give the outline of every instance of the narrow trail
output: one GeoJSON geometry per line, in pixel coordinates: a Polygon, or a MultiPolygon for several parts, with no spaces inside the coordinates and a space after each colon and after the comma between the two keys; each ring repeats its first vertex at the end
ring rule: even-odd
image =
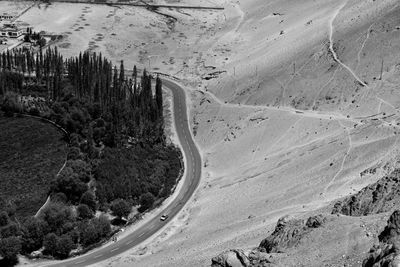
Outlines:
{"type": "MultiPolygon", "coordinates": [[[[333,47],[334,43],[333,37],[334,27],[333,25],[335,20],[339,14],[342,9],[346,6],[349,0],[346,0],[335,12],[330,22],[330,32],[329,36],[330,46],[330,50],[333,56],[335,61],[337,62],[343,67],[348,70],[357,81],[357,82],[368,90],[372,90],[371,89],[364,81],[362,81],[352,69],[341,61],[338,57],[333,47]]],[[[386,104],[393,108],[397,111],[399,111],[399,109],[395,107],[391,104],[376,95],[376,98],[386,104]]],[[[400,128],[396,125],[392,125],[386,122],[382,121],[382,123],[389,126],[393,126],[397,128],[400,128]]],[[[366,94],[367,93],[364,93],[364,98],[366,94]]],[[[369,27],[372,27],[373,23],[372,25],[369,27]]]]}
{"type": "Polygon", "coordinates": [[[333,38],[334,27],[333,25],[335,20],[339,14],[342,9],[346,6],[349,0],[346,0],[335,12],[330,22],[329,31],[329,37],[330,45],[329,47],[331,52],[333,56],[335,61],[350,72],[355,79],[363,86],[368,88],[368,85],[358,77],[352,69],[341,61],[338,57],[333,47],[334,43],[333,38]]]}
{"type": "MultiPolygon", "coordinates": [[[[282,155],[294,150],[298,149],[303,148],[312,144],[340,135],[340,133],[337,133],[335,130],[335,132],[329,135],[323,136],[319,138],[314,139],[306,143],[301,144],[282,149],[274,151],[269,150],[266,152],[268,152],[265,156],[269,158],[273,158],[273,157],[282,155]]],[[[255,161],[250,164],[255,165],[257,165],[262,163],[263,161],[264,163],[264,159],[256,161],[255,161]]],[[[250,162],[247,162],[240,166],[244,166],[250,162]]]]}
{"type": "Polygon", "coordinates": [[[209,91],[200,91],[210,96],[216,103],[222,106],[234,108],[245,108],[257,110],[261,111],[265,110],[272,111],[277,111],[291,113],[294,115],[304,117],[327,120],[343,120],[350,121],[356,123],[361,123],[361,120],[356,119],[345,116],[339,113],[328,113],[306,110],[300,110],[290,107],[284,107],[262,106],[244,104],[226,103],[222,102],[219,98],[209,91]]]}
{"type": "MultiPolygon", "coordinates": [[[[281,140],[283,140],[291,129],[295,129],[295,128],[297,125],[303,118],[301,118],[297,120],[296,119],[295,123],[294,123],[288,127],[288,128],[274,143],[269,147],[268,151],[273,151],[273,148],[276,147],[277,144],[280,143],[281,140]]],[[[270,156],[269,154],[268,156],[270,156]]]]}
{"type": "MultiPolygon", "coordinates": [[[[281,105],[284,106],[285,106],[285,102],[284,101],[287,88],[291,83],[297,75],[299,73],[313,60],[313,56],[310,56],[310,59],[305,62],[299,69],[295,71],[290,79],[284,84],[282,94],[281,105]]],[[[294,62],[291,65],[296,63],[294,62]]]]}
{"type": "MultiPolygon", "coordinates": [[[[387,159],[388,155],[395,150],[399,137],[398,135],[395,140],[393,145],[392,145],[391,149],[388,150],[384,155],[380,157],[375,161],[372,164],[371,162],[371,166],[377,165],[376,164],[380,161],[386,159],[387,159]]],[[[343,187],[348,186],[351,182],[351,180],[349,180],[342,185],[343,187]]],[[[385,175],[389,174],[390,171],[386,171],[385,174],[385,175]]],[[[384,170],[383,167],[382,170],[384,170]]]]}
{"type": "Polygon", "coordinates": [[[311,110],[315,110],[316,102],[318,98],[324,89],[332,82],[335,77],[337,72],[341,67],[340,68],[336,68],[336,69],[333,74],[332,76],[325,85],[323,85],[316,95],[313,101],[313,106],[312,104],[311,110]]]}
{"type": "Polygon", "coordinates": [[[234,4],[235,9],[238,11],[239,15],[239,20],[235,27],[234,33],[235,32],[237,33],[241,27],[244,22],[245,16],[245,14],[242,9],[241,9],[239,4],[234,4]]]}
{"type": "Polygon", "coordinates": [[[348,128],[343,125],[340,121],[337,122],[344,128],[347,133],[349,141],[349,146],[345,154],[341,163],[341,165],[338,171],[333,177],[329,183],[327,184],[322,193],[322,195],[325,199],[326,198],[326,194],[329,188],[330,187],[331,187],[336,180],[339,175],[340,175],[344,168],[345,163],[353,146],[351,136],[351,134],[348,128]]]}
{"type": "Polygon", "coordinates": [[[362,45],[357,55],[357,64],[355,70],[356,72],[360,64],[361,58],[361,54],[364,49],[365,46],[370,36],[371,30],[372,28],[375,23],[376,22],[372,23],[369,27],[367,31],[366,37],[362,44],[362,45]]]}
{"type": "MultiPolygon", "coordinates": [[[[265,124],[264,129],[260,135],[260,136],[253,154],[250,162],[254,162],[255,158],[256,160],[256,155],[257,155],[260,148],[263,137],[265,137],[265,132],[267,131],[268,127],[268,123],[265,124]]],[[[299,118],[299,119],[294,122],[296,123],[290,124],[288,128],[278,139],[270,148],[270,149],[272,148],[283,139],[290,130],[291,128],[296,126],[298,122],[299,122],[304,118],[299,118]]]]}
{"type": "Polygon", "coordinates": [[[378,96],[376,96],[377,99],[382,102],[386,104],[392,108],[397,112],[399,112],[399,109],[394,106],[388,102],[378,96]]]}
{"type": "Polygon", "coordinates": [[[215,124],[219,116],[222,109],[222,104],[220,107],[219,105],[218,112],[216,114],[214,119],[212,123],[211,124],[210,130],[208,132],[203,141],[206,143],[208,138],[209,138],[214,129],[215,124]]]}
{"type": "Polygon", "coordinates": [[[376,112],[381,113],[381,110],[383,102],[381,99],[378,106],[378,111],[376,112]]]}

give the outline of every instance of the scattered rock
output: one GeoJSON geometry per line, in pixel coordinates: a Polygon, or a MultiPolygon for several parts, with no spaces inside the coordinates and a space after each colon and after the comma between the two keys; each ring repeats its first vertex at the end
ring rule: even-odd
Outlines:
{"type": "Polygon", "coordinates": [[[232,249],[224,252],[213,258],[212,259],[212,267],[264,267],[273,266],[274,262],[271,253],[278,252],[283,252],[284,249],[293,247],[297,245],[303,236],[310,232],[315,228],[322,226],[326,222],[326,218],[321,215],[309,217],[307,220],[295,219],[289,216],[285,216],[279,219],[276,227],[274,231],[270,236],[263,240],[258,248],[246,251],[239,249],[232,249]]]}
{"type": "Polygon", "coordinates": [[[224,252],[217,256],[212,259],[212,267],[265,267],[272,266],[272,256],[264,252],[262,252],[258,248],[248,251],[244,251],[239,249],[237,250],[235,249],[224,252]]]}
{"type": "Polygon", "coordinates": [[[248,258],[244,253],[243,250],[237,249],[239,250],[233,249],[228,251],[227,251],[213,258],[212,259],[212,267],[235,267],[250,266],[250,262],[248,258]]]}

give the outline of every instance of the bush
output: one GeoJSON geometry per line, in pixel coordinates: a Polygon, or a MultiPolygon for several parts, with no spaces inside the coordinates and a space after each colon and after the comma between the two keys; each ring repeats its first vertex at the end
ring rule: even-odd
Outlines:
{"type": "Polygon", "coordinates": [[[81,204],[85,204],[93,211],[97,210],[96,209],[96,202],[95,197],[92,192],[88,191],[86,191],[82,196],[80,202],[81,204]]]}
{"type": "Polygon", "coordinates": [[[99,230],[97,229],[96,228],[90,221],[85,223],[80,226],[80,236],[81,244],[85,246],[85,247],[91,245],[100,241],[101,239],[101,235],[99,230]]]}
{"type": "Polygon", "coordinates": [[[16,237],[8,237],[10,238],[6,238],[0,239],[0,256],[3,257],[3,261],[10,262],[10,261],[16,263],[18,262],[17,256],[18,254],[21,250],[21,242],[20,238],[16,237]]]}
{"type": "Polygon", "coordinates": [[[155,198],[153,194],[149,192],[140,196],[140,205],[139,212],[142,212],[150,208],[151,208],[155,201],[155,198]]]}
{"type": "Polygon", "coordinates": [[[67,258],[69,255],[71,251],[75,246],[73,241],[70,235],[66,234],[57,239],[56,246],[56,254],[58,258],[63,259],[67,258]]]}
{"type": "Polygon", "coordinates": [[[113,215],[120,217],[118,218],[126,217],[130,214],[131,210],[131,208],[129,204],[124,200],[123,199],[119,199],[114,201],[113,201],[111,205],[111,210],[113,213],[113,215]]]}
{"type": "Polygon", "coordinates": [[[14,113],[19,113],[23,111],[22,106],[18,100],[18,95],[14,93],[10,92],[7,92],[3,99],[3,102],[1,106],[2,109],[8,117],[14,113]]]}
{"type": "Polygon", "coordinates": [[[90,175],[91,169],[89,164],[82,160],[78,160],[80,159],[76,160],[69,160],[67,164],[67,166],[71,168],[73,171],[78,177],[82,182],[87,183],[90,181],[90,175]]]}
{"type": "Polygon", "coordinates": [[[40,111],[35,107],[33,108],[31,108],[28,113],[30,115],[34,116],[38,116],[40,115],[40,111]]]}
{"type": "Polygon", "coordinates": [[[9,218],[7,213],[6,211],[2,211],[1,213],[0,211],[0,227],[6,226],[9,222],[9,218]]]}
{"type": "Polygon", "coordinates": [[[25,253],[30,253],[33,251],[40,249],[42,246],[43,241],[44,237],[47,233],[47,229],[48,227],[47,223],[42,220],[38,219],[34,217],[29,217],[23,222],[22,231],[22,251],[25,253]]]}
{"type": "Polygon", "coordinates": [[[73,203],[77,203],[80,199],[83,193],[87,191],[88,186],[79,179],[77,174],[70,167],[66,167],[56,179],[53,184],[51,190],[52,192],[56,193],[60,192],[64,193],[67,197],[69,201],[73,203]]]}
{"type": "Polygon", "coordinates": [[[100,232],[100,234],[103,238],[104,237],[108,236],[111,232],[111,225],[109,219],[104,215],[102,215],[97,218],[93,219],[93,222],[96,227],[100,232]]]}
{"type": "Polygon", "coordinates": [[[59,202],[65,204],[66,204],[68,200],[67,196],[63,193],[61,192],[60,192],[53,194],[51,197],[51,201],[55,202],[59,202]]]}
{"type": "Polygon", "coordinates": [[[67,155],[67,159],[70,160],[77,160],[81,158],[80,153],[80,149],[77,147],[70,147],[70,148],[67,155]]]}
{"type": "Polygon", "coordinates": [[[83,220],[89,219],[93,218],[94,215],[92,210],[85,204],[80,204],[77,208],[78,219],[79,218],[83,220]]]}
{"type": "Polygon", "coordinates": [[[6,238],[14,236],[19,236],[20,234],[20,230],[17,224],[15,223],[11,223],[5,226],[0,229],[0,237],[2,238],[6,238]]]}
{"type": "Polygon", "coordinates": [[[70,207],[66,206],[61,203],[50,203],[43,211],[42,215],[44,220],[48,225],[49,232],[61,233],[63,225],[68,222],[73,222],[75,219],[73,215],[70,207]]]}
{"type": "Polygon", "coordinates": [[[47,254],[51,254],[49,255],[55,256],[57,249],[58,237],[57,235],[53,233],[50,233],[46,235],[44,239],[43,244],[45,250],[43,251],[47,254]]]}

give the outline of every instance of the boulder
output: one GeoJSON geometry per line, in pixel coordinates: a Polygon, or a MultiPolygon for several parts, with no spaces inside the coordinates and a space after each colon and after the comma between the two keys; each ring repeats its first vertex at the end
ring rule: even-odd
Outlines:
{"type": "Polygon", "coordinates": [[[237,249],[232,249],[227,251],[226,251],[217,256],[213,258],[212,259],[212,267],[246,267],[250,266],[250,262],[248,258],[244,253],[243,250],[237,249]]]}
{"type": "Polygon", "coordinates": [[[326,217],[320,214],[320,215],[313,216],[309,217],[306,223],[306,226],[310,228],[317,228],[323,225],[326,221],[326,217]]]}
{"type": "Polygon", "coordinates": [[[271,257],[268,253],[260,252],[258,248],[249,251],[245,251],[238,249],[234,249],[224,252],[217,256],[212,259],[212,267],[267,267],[271,266],[271,257]]]}

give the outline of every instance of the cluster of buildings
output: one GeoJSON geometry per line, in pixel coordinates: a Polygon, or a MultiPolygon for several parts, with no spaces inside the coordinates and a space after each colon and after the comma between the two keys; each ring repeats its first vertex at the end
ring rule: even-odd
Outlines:
{"type": "Polygon", "coordinates": [[[27,33],[28,30],[27,29],[23,29],[19,27],[15,24],[9,23],[11,24],[3,24],[1,28],[0,29],[0,37],[14,38],[18,38],[27,33]]]}
{"type": "Polygon", "coordinates": [[[1,21],[0,28],[0,42],[6,38],[18,38],[28,33],[29,29],[28,27],[23,28],[19,26],[13,22],[17,17],[15,14],[3,13],[4,14],[0,14],[0,23],[1,21]]]}

